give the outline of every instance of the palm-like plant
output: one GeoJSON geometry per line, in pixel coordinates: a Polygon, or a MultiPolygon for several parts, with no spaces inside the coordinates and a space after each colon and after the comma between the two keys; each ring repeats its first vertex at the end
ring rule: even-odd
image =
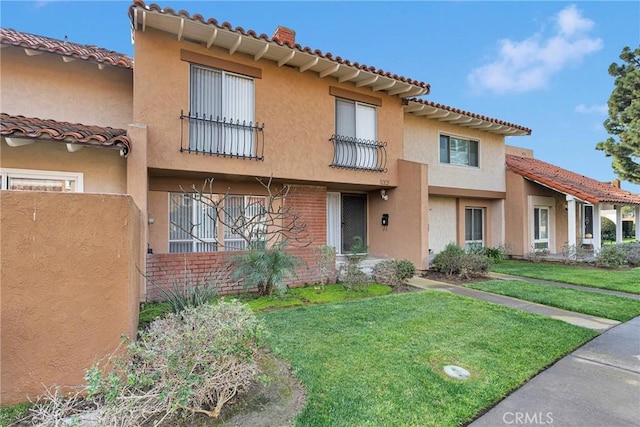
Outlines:
{"type": "Polygon", "coordinates": [[[234,259],[235,268],[232,274],[233,280],[242,280],[244,289],[246,290],[256,287],[260,295],[271,295],[275,289],[279,294],[284,294],[287,290],[287,286],[284,282],[287,277],[297,277],[297,267],[304,265],[303,261],[294,255],[285,252],[283,243],[267,249],[264,245],[257,245],[251,248],[250,250],[234,259]]]}

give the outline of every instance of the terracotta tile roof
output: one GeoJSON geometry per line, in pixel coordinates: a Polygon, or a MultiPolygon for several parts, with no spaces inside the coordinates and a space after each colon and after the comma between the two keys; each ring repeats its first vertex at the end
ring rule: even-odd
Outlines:
{"type": "Polygon", "coordinates": [[[3,112],[0,116],[0,135],[7,137],[14,137],[38,139],[47,139],[69,143],[110,148],[119,148],[124,156],[131,150],[131,141],[126,134],[126,130],[107,127],[94,126],[34,118],[30,118],[22,116],[12,116],[3,112]]]}
{"type": "Polygon", "coordinates": [[[471,118],[480,120],[482,121],[515,129],[527,135],[531,134],[532,130],[523,126],[504,121],[497,119],[474,113],[430,101],[418,98],[410,98],[405,101],[405,103],[414,102],[440,110],[444,110],[471,118]]]}
{"type": "Polygon", "coordinates": [[[78,44],[37,35],[22,32],[11,29],[0,28],[0,43],[37,51],[46,52],[79,59],[87,60],[102,64],[108,64],[113,66],[132,69],[133,67],[133,59],[127,55],[95,46],[78,44]]]}
{"type": "Polygon", "coordinates": [[[176,11],[169,7],[163,8],[156,4],[147,5],[141,0],[134,0],[129,10],[129,15],[133,23],[134,19],[132,12],[134,8],[140,7],[166,15],[170,15],[231,31],[242,35],[251,37],[284,46],[306,53],[330,60],[334,62],[376,74],[427,89],[427,95],[430,90],[430,85],[424,82],[415,80],[366,65],[350,61],[339,56],[335,56],[329,52],[324,53],[319,50],[297,44],[293,45],[273,38],[263,33],[259,35],[253,30],[246,31],[241,27],[234,27],[228,22],[219,23],[216,19],[210,18],[206,20],[202,15],[196,13],[192,15],[188,12],[184,10],[176,11]]]}
{"type": "Polygon", "coordinates": [[[508,169],[528,179],[539,183],[560,192],[571,195],[587,202],[595,204],[600,203],[613,203],[631,205],[640,205],[640,195],[615,187],[609,183],[601,182],[536,159],[511,155],[506,155],[506,164],[508,169]]]}

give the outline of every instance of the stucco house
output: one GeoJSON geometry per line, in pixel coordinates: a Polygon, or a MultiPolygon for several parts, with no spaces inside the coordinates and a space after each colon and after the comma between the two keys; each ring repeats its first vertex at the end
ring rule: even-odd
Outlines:
{"type": "MultiPolygon", "coordinates": [[[[534,158],[532,150],[507,146],[506,163],[506,177],[507,187],[506,208],[510,214],[505,218],[506,239],[512,255],[516,257],[523,257],[533,251],[543,251],[552,254],[569,254],[581,247],[595,252],[601,248],[601,216],[603,211],[615,209],[616,239],[618,243],[622,242],[622,206],[630,206],[634,208],[636,218],[640,213],[640,195],[626,191],[615,185],[595,180],[534,158]]],[[[640,242],[640,231],[636,226],[635,233],[635,240],[640,242]]]]}
{"type": "Polygon", "coordinates": [[[42,384],[72,385],[81,382],[87,365],[118,347],[122,333],[135,338],[145,256],[142,214],[130,195],[131,172],[128,157],[132,150],[131,140],[133,61],[130,57],[93,46],[85,46],[2,28],[0,32],[0,91],[2,95],[0,102],[0,279],[1,285],[0,332],[1,404],[21,402],[42,393],[42,384]]]}

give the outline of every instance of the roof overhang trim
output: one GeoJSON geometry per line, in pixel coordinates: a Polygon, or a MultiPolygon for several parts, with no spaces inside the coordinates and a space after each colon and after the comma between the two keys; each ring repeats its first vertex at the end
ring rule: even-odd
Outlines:
{"type": "Polygon", "coordinates": [[[420,100],[414,100],[410,99],[405,101],[404,112],[418,116],[449,123],[459,126],[507,136],[522,136],[532,134],[529,129],[516,125],[489,118],[472,113],[462,111],[449,107],[432,104],[426,104],[420,100]]]}
{"type": "Polygon", "coordinates": [[[256,61],[264,59],[276,62],[278,66],[290,66],[298,68],[302,72],[315,72],[322,78],[333,77],[342,83],[349,81],[360,87],[368,87],[375,91],[383,91],[389,95],[403,98],[428,94],[430,89],[428,84],[410,81],[394,75],[389,76],[371,67],[366,68],[356,63],[351,64],[343,63],[341,57],[329,58],[330,54],[323,55],[319,50],[313,51],[309,48],[291,47],[287,44],[280,44],[263,35],[259,36],[252,31],[246,33],[240,28],[234,30],[227,24],[218,25],[210,20],[205,23],[200,15],[189,16],[187,12],[181,11],[176,14],[153,6],[147,6],[136,1],[130,8],[130,16],[135,30],[145,31],[150,27],[176,36],[178,41],[184,40],[194,42],[210,48],[216,46],[228,51],[230,55],[241,53],[249,55],[256,61]]]}

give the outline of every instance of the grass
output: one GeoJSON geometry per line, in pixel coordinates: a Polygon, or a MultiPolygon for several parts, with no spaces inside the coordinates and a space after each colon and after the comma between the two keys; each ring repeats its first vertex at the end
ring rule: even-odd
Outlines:
{"type": "Polygon", "coordinates": [[[261,316],[270,332],[266,339],[273,352],[288,361],[308,392],[306,405],[296,419],[296,425],[313,426],[417,425],[424,426],[456,426],[466,423],[521,385],[540,370],[595,336],[596,332],[551,319],[464,297],[433,291],[423,291],[328,305],[320,305],[266,313],[261,316]],[[460,365],[472,373],[470,380],[460,381],[447,377],[443,372],[443,367],[450,364],[460,365]]]}
{"type": "MultiPolygon", "coordinates": [[[[263,296],[259,297],[255,294],[242,294],[231,296],[248,304],[254,312],[258,312],[276,309],[298,307],[313,304],[325,304],[359,299],[390,294],[393,290],[390,286],[372,284],[359,291],[348,291],[341,285],[326,285],[324,289],[317,285],[290,289],[283,297],[273,296],[263,296]]],[[[172,309],[171,304],[167,302],[146,303],[139,313],[139,327],[145,327],[158,317],[166,316],[172,309]]],[[[217,297],[213,301],[217,301],[217,297]]]]}
{"type": "Polygon", "coordinates": [[[533,263],[524,261],[506,260],[492,266],[492,271],[519,276],[559,282],[636,294],[640,294],[640,268],[605,269],[582,266],[574,266],[551,263],[533,263]]]}
{"type": "Polygon", "coordinates": [[[32,403],[23,403],[22,404],[0,407],[0,426],[8,426],[13,424],[26,417],[29,413],[32,403]]]}
{"type": "Polygon", "coordinates": [[[468,283],[467,287],[497,294],[504,295],[546,305],[623,322],[640,315],[640,301],[629,298],[553,286],[549,285],[537,284],[514,280],[493,280],[484,282],[468,283]]]}

